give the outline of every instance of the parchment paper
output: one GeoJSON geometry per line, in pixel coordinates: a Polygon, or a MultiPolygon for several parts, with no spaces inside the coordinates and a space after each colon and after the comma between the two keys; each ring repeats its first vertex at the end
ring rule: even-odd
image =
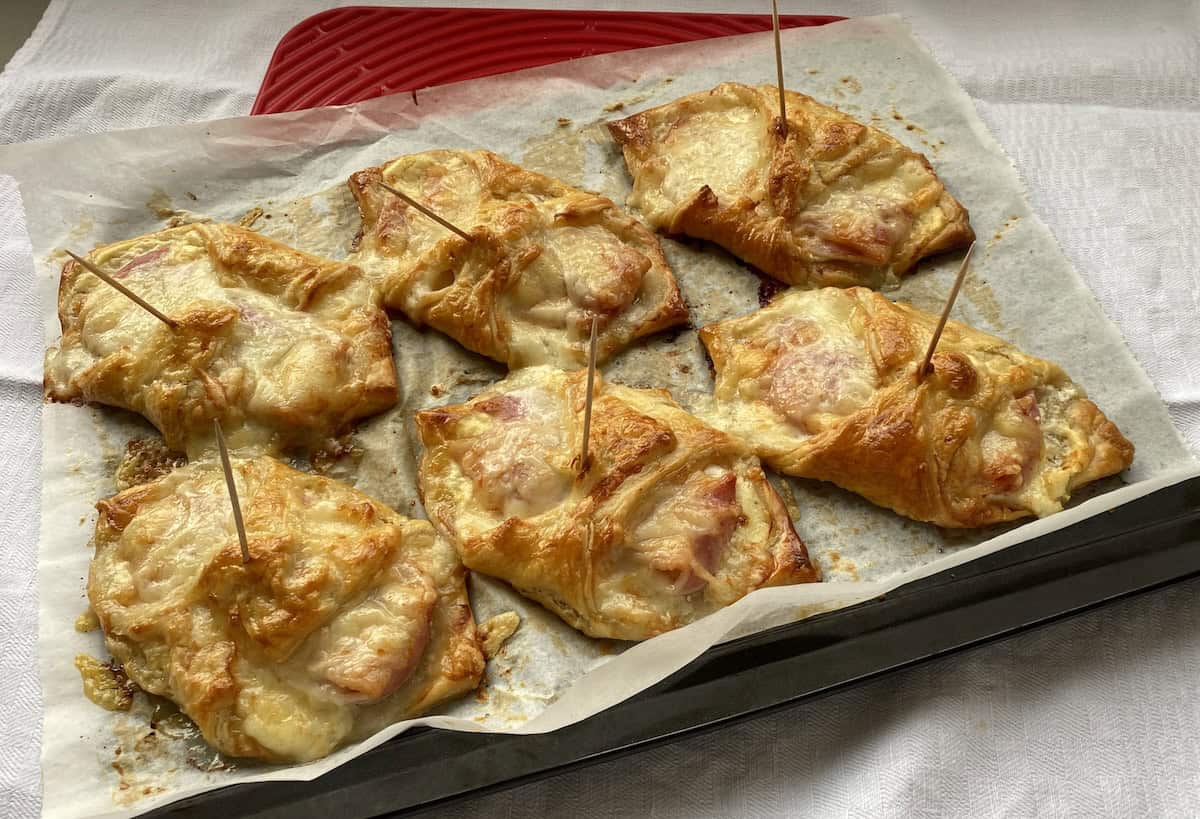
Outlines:
{"type": "MultiPolygon", "coordinates": [[[[482,691],[417,722],[462,730],[540,732],[579,720],[650,686],[721,640],[873,597],[906,582],[1072,523],[1198,473],[1160,400],[1041,221],[1030,212],[1014,169],[976,116],[969,99],[896,18],[869,18],[783,33],[787,84],[876,125],[927,154],[950,189],[969,209],[981,242],[955,315],[1063,365],[1138,447],[1133,468],[1078,497],[1070,510],[1038,522],[965,534],[907,521],[835,488],[811,482],[777,480],[798,529],[829,583],[763,590],[698,623],[636,646],[586,639],[495,581],[473,577],[472,593],[478,619],[515,608],[524,623],[490,668],[482,691]]],[[[166,220],[206,218],[233,221],[261,207],[255,228],[309,251],[344,258],[359,224],[344,181],[351,172],[401,154],[438,147],[483,147],[623,202],[630,180],[601,123],[725,81],[771,82],[775,72],[770,35],[751,35],[589,59],[339,108],[98,135],[0,148],[0,170],[19,179],[38,268],[48,344],[58,338],[55,297],[64,246],[78,250],[161,228],[166,220]]],[[[154,434],[141,419],[118,411],[51,405],[44,412],[44,494],[40,566],[40,669],[46,709],[43,735],[44,809],[47,816],[129,815],[198,791],[249,780],[313,778],[416,723],[401,724],[317,763],[290,767],[260,766],[216,757],[186,723],[142,695],[130,714],[108,714],[84,699],[72,658],[82,652],[104,657],[99,633],[76,633],[72,623],[87,605],[83,594],[95,500],[113,492],[113,473],[127,439],[154,434]]],[[[417,449],[409,419],[414,409],[462,400],[504,374],[501,367],[465,352],[450,340],[395,319],[392,326],[402,395],[398,408],[363,425],[355,437],[361,453],[333,466],[331,472],[413,516],[421,516],[413,474],[417,449]]],[[[697,327],[757,308],[760,280],[713,246],[663,240],[697,327]]],[[[667,386],[682,404],[702,413],[712,383],[694,329],[658,337],[617,357],[604,369],[607,378],[637,386],[667,386]]],[[[949,288],[957,257],[930,262],[888,294],[935,311],[949,288]]]]}

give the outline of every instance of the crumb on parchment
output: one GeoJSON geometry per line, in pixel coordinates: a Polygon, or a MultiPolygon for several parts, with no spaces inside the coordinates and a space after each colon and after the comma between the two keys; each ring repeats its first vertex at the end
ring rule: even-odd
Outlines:
{"type": "Polygon", "coordinates": [[[128,711],[131,707],[136,686],[125,674],[123,668],[115,661],[105,663],[87,654],[77,654],[74,663],[81,676],[84,694],[92,702],[109,711],[128,711]]]}
{"type": "Polygon", "coordinates": [[[174,452],[168,448],[161,437],[130,439],[118,465],[115,476],[115,484],[118,491],[154,481],[186,463],[186,458],[182,453],[174,452]]]}
{"type": "Polygon", "coordinates": [[[84,633],[88,633],[94,631],[100,627],[99,621],[95,613],[89,608],[77,617],[74,623],[74,627],[77,632],[84,633]]]}
{"type": "Polygon", "coordinates": [[[504,644],[512,635],[520,624],[520,616],[514,611],[509,611],[493,616],[477,626],[485,658],[489,660],[496,656],[504,644]]]}
{"type": "Polygon", "coordinates": [[[257,206],[252,208],[248,211],[238,220],[237,224],[242,227],[250,230],[256,222],[263,216],[264,212],[262,208],[257,206]]]}

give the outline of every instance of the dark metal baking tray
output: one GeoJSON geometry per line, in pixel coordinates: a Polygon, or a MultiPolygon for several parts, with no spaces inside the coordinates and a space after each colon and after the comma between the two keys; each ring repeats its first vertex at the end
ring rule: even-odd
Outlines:
{"type": "Polygon", "coordinates": [[[1197,476],[1084,521],[902,587],[881,598],[719,645],[658,685],[591,718],[549,734],[530,736],[460,733],[426,728],[408,732],[314,781],[239,785],[192,797],[151,813],[157,817],[363,817],[401,814],[507,787],[767,712],[948,653],[1000,638],[1102,605],[1113,600],[1200,575],[1200,480],[1197,476]]]}

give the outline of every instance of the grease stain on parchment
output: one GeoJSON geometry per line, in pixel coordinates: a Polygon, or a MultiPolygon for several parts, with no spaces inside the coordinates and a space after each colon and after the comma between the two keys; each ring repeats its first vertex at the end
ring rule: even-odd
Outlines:
{"type": "MultiPolygon", "coordinates": [[[[146,208],[158,218],[165,221],[165,227],[170,228],[188,224],[212,222],[212,218],[208,215],[181,208],[176,208],[171,197],[163,190],[156,187],[145,204],[146,208]]],[[[195,200],[194,193],[189,198],[195,200]]]]}
{"type": "Polygon", "coordinates": [[[988,282],[982,276],[969,272],[963,283],[962,292],[983,319],[994,329],[999,330],[1005,327],[1002,318],[1000,304],[988,282]]]}
{"type": "Polygon", "coordinates": [[[181,762],[204,773],[235,770],[236,764],[212,750],[204,740],[198,728],[168,700],[138,692],[129,712],[119,714],[113,724],[113,744],[105,749],[104,762],[114,780],[111,786],[113,802],[127,808],[146,798],[170,791],[181,762]]]}
{"type": "Polygon", "coordinates": [[[903,278],[898,287],[888,292],[895,300],[908,303],[921,310],[932,313],[939,313],[945,301],[948,290],[937,277],[920,272],[903,278]]]}
{"type": "Polygon", "coordinates": [[[529,169],[561,180],[571,186],[596,192],[620,204],[630,188],[623,176],[610,170],[614,161],[620,162],[618,152],[601,120],[574,128],[557,125],[551,131],[531,137],[522,144],[517,163],[529,169]],[[602,172],[588,171],[597,164],[606,169],[602,172]],[[610,152],[617,156],[602,156],[610,152]]]}
{"type": "MultiPolygon", "coordinates": [[[[958,307],[951,313],[951,319],[972,324],[986,323],[986,329],[996,332],[1006,329],[999,301],[981,270],[972,267],[965,278],[961,293],[976,313],[977,319],[968,320],[958,313],[958,307]]],[[[940,314],[951,286],[942,277],[918,272],[903,279],[899,287],[893,291],[896,298],[928,313],[940,314]]]]}
{"type": "Polygon", "coordinates": [[[162,189],[155,188],[145,205],[148,210],[160,219],[168,219],[177,215],[178,211],[174,208],[173,201],[169,195],[162,189]]]}
{"type": "Polygon", "coordinates": [[[95,224],[92,218],[86,214],[81,214],[78,221],[72,227],[67,235],[67,241],[73,245],[77,244],[93,234],[95,228],[95,224]]]}
{"type": "Polygon", "coordinates": [[[860,94],[862,90],[862,86],[858,79],[849,75],[841,77],[838,82],[830,87],[829,94],[831,96],[843,100],[847,98],[847,94],[856,95],[860,94]]]}
{"type": "Polygon", "coordinates": [[[1004,238],[1007,233],[1011,230],[1020,222],[1020,215],[1010,215],[1005,220],[987,241],[986,248],[989,254],[1004,238]]]}
{"type": "Polygon", "coordinates": [[[842,556],[838,550],[829,550],[822,557],[821,564],[823,579],[827,581],[834,579],[842,581],[856,582],[860,580],[858,568],[854,562],[842,556]]]}
{"type": "Polygon", "coordinates": [[[303,251],[335,260],[345,260],[349,254],[356,235],[361,228],[361,219],[357,205],[347,185],[338,183],[316,193],[283,203],[276,203],[269,200],[252,208],[244,218],[254,215],[253,228],[256,232],[303,251]]]}
{"type": "Polygon", "coordinates": [[[792,613],[792,620],[797,622],[819,614],[827,613],[841,606],[837,604],[827,603],[819,603],[800,606],[796,607],[792,613]]]}
{"type": "Polygon", "coordinates": [[[518,164],[535,171],[557,178],[576,188],[582,186],[586,170],[586,147],[580,131],[576,130],[566,131],[559,131],[532,137],[524,142],[518,164]]]}
{"type": "Polygon", "coordinates": [[[640,104],[654,97],[657,92],[666,86],[672,84],[676,79],[672,76],[666,76],[644,90],[616,100],[604,106],[602,110],[607,113],[615,113],[622,112],[629,108],[640,104]]]}
{"type": "Polygon", "coordinates": [[[917,139],[928,153],[936,158],[945,144],[944,140],[929,134],[925,127],[912,120],[902,113],[892,104],[887,115],[885,116],[875,112],[871,113],[868,124],[872,127],[888,132],[889,127],[903,126],[904,131],[917,139]]]}

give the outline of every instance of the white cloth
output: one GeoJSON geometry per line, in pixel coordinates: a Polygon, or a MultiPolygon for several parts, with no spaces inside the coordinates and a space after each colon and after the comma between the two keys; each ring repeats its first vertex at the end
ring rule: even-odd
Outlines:
{"type": "MultiPolygon", "coordinates": [[[[471,807],[487,815],[622,816],[1194,815],[1200,812],[1200,601],[1194,581],[1003,642],[920,667],[753,722],[481,799],[471,807]]],[[[976,9],[926,2],[895,10],[888,2],[785,2],[782,12],[864,14],[900,10],[971,96],[1028,183],[1032,200],[1160,390],[1189,445],[1200,453],[1200,38],[1200,6],[1156,0],[1139,2],[985,4],[976,9]]],[[[0,142],[247,114],[275,43],[292,24],[333,3],[236,0],[189,4],[131,0],[119,4],[55,0],[32,37],[0,76],[0,142]]],[[[0,473],[5,476],[0,604],[0,816],[28,818],[38,812],[39,693],[35,669],[35,586],[38,495],[41,327],[33,293],[32,264],[15,185],[0,177],[0,473]]],[[[734,3],[607,3],[713,11],[734,3]]]]}

